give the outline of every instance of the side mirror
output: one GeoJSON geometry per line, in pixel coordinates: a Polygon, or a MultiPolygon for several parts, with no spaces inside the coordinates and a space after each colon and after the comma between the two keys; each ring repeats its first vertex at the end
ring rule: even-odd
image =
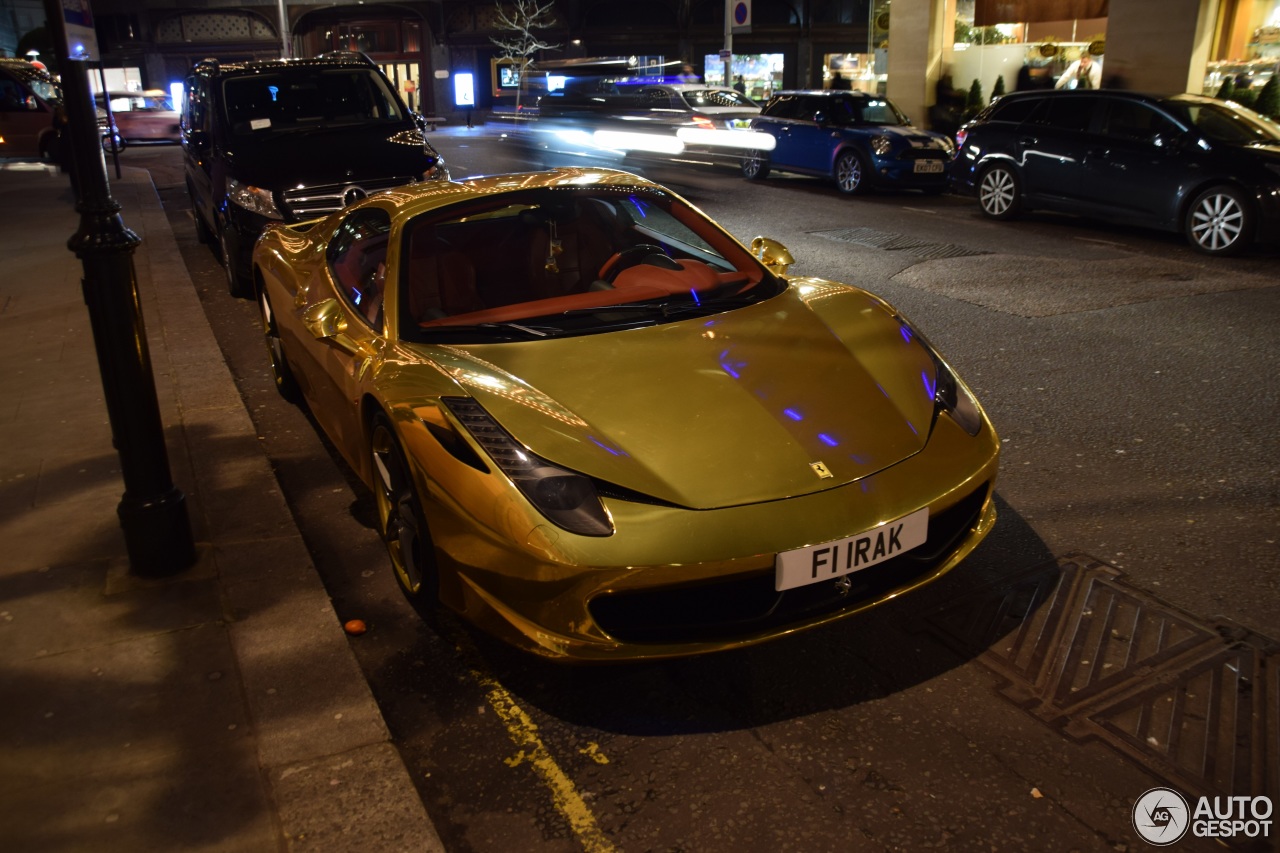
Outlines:
{"type": "Polygon", "coordinates": [[[348,320],[344,311],[336,298],[328,298],[310,307],[303,315],[303,323],[306,329],[318,340],[328,341],[350,355],[355,356],[361,355],[361,346],[347,334],[348,320]]]}
{"type": "Polygon", "coordinates": [[[828,120],[826,113],[822,111],[817,111],[814,115],[814,119],[819,127],[826,127],[828,120]]]}
{"type": "Polygon", "coordinates": [[[783,277],[794,262],[793,256],[783,244],[771,238],[759,236],[753,239],[750,247],[751,253],[767,267],[772,274],[783,277]]]}

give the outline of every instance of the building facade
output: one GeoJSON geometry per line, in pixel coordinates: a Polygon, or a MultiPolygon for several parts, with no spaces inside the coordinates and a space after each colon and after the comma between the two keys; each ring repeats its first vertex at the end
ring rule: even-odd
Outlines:
{"type": "MultiPolygon", "coordinates": [[[[1024,68],[1052,78],[1084,49],[1101,58],[1108,84],[1155,92],[1204,91],[1218,74],[1247,74],[1260,85],[1280,61],[1280,0],[752,0],[750,31],[732,34],[730,75],[742,75],[751,95],[763,97],[780,88],[860,88],[888,94],[919,124],[924,124],[944,79],[963,92],[976,82],[984,95],[1013,88],[1024,68]]],[[[506,37],[492,0],[414,0],[341,4],[292,0],[269,4],[222,0],[92,0],[102,60],[106,68],[133,69],[143,88],[166,88],[182,79],[193,63],[211,56],[225,61],[311,55],[328,50],[359,49],[379,63],[410,105],[424,113],[448,117],[459,110],[453,82],[462,74],[472,74],[476,111],[512,107],[516,97],[494,38],[506,37]]],[[[550,47],[533,58],[550,59],[592,56],[642,56],[654,62],[688,64],[709,83],[724,81],[725,0],[542,0],[552,7],[551,24],[535,32],[550,47]]],[[[0,0],[0,8],[11,21],[13,8],[29,9],[31,0],[0,0]]]]}

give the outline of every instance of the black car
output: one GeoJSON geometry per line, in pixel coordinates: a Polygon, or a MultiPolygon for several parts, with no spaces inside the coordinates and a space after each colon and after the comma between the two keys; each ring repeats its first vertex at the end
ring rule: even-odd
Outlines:
{"type": "Polygon", "coordinates": [[[1236,254],[1257,240],[1275,240],[1280,233],[1280,126],[1237,104],[1192,94],[1162,97],[1117,90],[1014,92],[991,105],[958,133],[959,149],[951,174],[953,190],[977,196],[982,212],[993,219],[1010,219],[1027,210],[1038,209],[1094,216],[1183,234],[1194,249],[1210,255],[1236,254]]]}
{"type": "Polygon", "coordinates": [[[843,193],[857,194],[871,187],[915,188],[939,193],[947,187],[947,168],[955,147],[945,135],[912,127],[908,118],[887,98],[856,91],[835,90],[785,91],[774,94],[750,128],[773,137],[773,150],[750,150],[741,161],[742,174],[749,179],[763,179],[773,170],[832,178],[843,193]]]}
{"type": "Polygon", "coordinates": [[[379,68],[360,53],[339,52],[310,59],[257,61],[235,64],[207,60],[197,64],[187,82],[181,122],[186,181],[194,209],[197,235],[203,242],[218,240],[230,291],[239,297],[253,294],[249,260],[256,239],[270,222],[295,222],[323,216],[376,192],[418,181],[447,178],[446,167],[379,68]]]}

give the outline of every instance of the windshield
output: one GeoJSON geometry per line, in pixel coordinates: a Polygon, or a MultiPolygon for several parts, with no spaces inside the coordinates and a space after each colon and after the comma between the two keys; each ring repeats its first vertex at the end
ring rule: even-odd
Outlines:
{"type": "Polygon", "coordinates": [[[234,134],[253,134],[282,129],[308,128],[377,122],[399,122],[405,120],[397,101],[376,70],[367,68],[330,68],[296,67],[277,72],[230,77],[223,82],[226,121],[234,134]]]}
{"type": "Polygon", "coordinates": [[[859,98],[840,97],[830,100],[828,121],[837,126],[873,125],[890,126],[903,125],[908,123],[906,118],[888,99],[872,97],[863,99],[859,98]]]}
{"type": "Polygon", "coordinates": [[[1188,126],[1195,128],[1211,141],[1239,145],[1255,143],[1272,144],[1280,142],[1280,126],[1247,108],[1219,103],[1196,100],[1183,100],[1175,98],[1163,102],[1163,106],[1173,115],[1188,126]]]}
{"type": "Polygon", "coordinates": [[[405,225],[399,275],[401,337],[410,341],[440,343],[517,340],[593,333],[660,324],[722,312],[767,299],[784,290],[786,283],[772,276],[747,250],[695,210],[665,191],[633,187],[553,187],[477,199],[417,217],[405,225]]]}

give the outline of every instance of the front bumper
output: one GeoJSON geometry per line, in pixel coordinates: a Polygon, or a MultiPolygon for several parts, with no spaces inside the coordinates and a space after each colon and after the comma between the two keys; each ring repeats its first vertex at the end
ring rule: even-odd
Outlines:
{"type": "MultiPolygon", "coordinates": [[[[767,503],[703,511],[605,499],[617,532],[604,538],[573,536],[536,517],[514,523],[509,506],[497,524],[483,524],[461,509],[461,500],[418,475],[440,567],[442,601],[483,629],[516,646],[542,656],[583,661],[662,659],[748,646],[853,615],[930,582],[951,570],[987,535],[996,520],[993,491],[998,459],[998,442],[989,425],[974,439],[942,416],[927,447],[913,457],[863,480],[819,493],[767,503]],[[779,593],[774,592],[774,562],[777,551],[837,540],[925,507],[930,507],[930,540],[915,550],[852,575],[850,587],[823,582],[779,593]]],[[[405,436],[414,459],[430,438],[405,436]]]]}

